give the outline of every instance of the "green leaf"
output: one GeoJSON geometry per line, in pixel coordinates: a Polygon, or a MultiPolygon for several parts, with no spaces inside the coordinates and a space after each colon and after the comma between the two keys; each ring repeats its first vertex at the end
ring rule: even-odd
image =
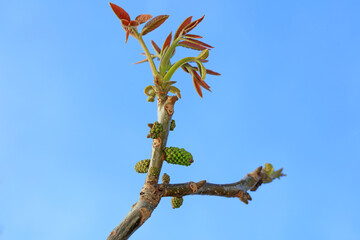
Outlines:
{"type": "Polygon", "coordinates": [[[152,85],[147,86],[144,90],[144,92],[146,96],[150,96],[154,95],[155,92],[152,85]]]}
{"type": "Polygon", "coordinates": [[[196,61],[196,63],[198,66],[199,72],[201,76],[201,79],[204,80],[206,76],[206,69],[203,64],[199,61],[196,61]]]}
{"type": "Polygon", "coordinates": [[[165,81],[164,84],[165,86],[169,86],[174,84],[177,82],[175,81],[165,81]]]}
{"type": "Polygon", "coordinates": [[[265,163],[264,171],[269,175],[269,176],[273,173],[274,169],[272,165],[273,164],[267,163],[265,163]]]}
{"type": "Polygon", "coordinates": [[[162,85],[163,88],[166,89],[167,92],[170,87],[172,85],[176,83],[176,81],[164,81],[162,85]]]}
{"type": "Polygon", "coordinates": [[[206,59],[209,55],[209,50],[208,49],[204,49],[198,56],[197,58],[200,59],[206,59]]]}
{"type": "Polygon", "coordinates": [[[177,95],[179,97],[177,98],[181,98],[180,90],[174,86],[171,86],[169,90],[170,92],[177,95]]]}
{"type": "Polygon", "coordinates": [[[285,176],[287,175],[282,173],[283,169],[284,168],[282,168],[278,170],[273,172],[271,175],[271,176],[273,179],[278,178],[280,179],[281,176],[285,176]]]}
{"type": "Polygon", "coordinates": [[[154,96],[149,96],[147,99],[148,102],[154,102],[155,98],[154,96]]]}
{"type": "Polygon", "coordinates": [[[188,68],[184,66],[185,64],[182,66],[181,65],[182,70],[186,72],[187,73],[188,73],[190,72],[186,69],[188,68]]]}
{"type": "Polygon", "coordinates": [[[272,182],[275,178],[279,178],[283,176],[285,176],[287,175],[283,173],[283,168],[280,169],[276,171],[275,172],[273,166],[269,163],[265,163],[265,165],[263,169],[262,170],[263,173],[267,173],[263,175],[263,183],[268,183],[272,182]]]}

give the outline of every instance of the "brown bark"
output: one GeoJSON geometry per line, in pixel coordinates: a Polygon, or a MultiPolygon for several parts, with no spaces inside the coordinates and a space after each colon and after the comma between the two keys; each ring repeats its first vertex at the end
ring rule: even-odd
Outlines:
{"type": "Polygon", "coordinates": [[[262,181],[266,173],[262,171],[262,167],[258,167],[254,172],[248,174],[241,180],[237,182],[229,184],[216,184],[208,183],[205,181],[200,182],[196,185],[202,185],[194,192],[191,188],[191,183],[193,182],[178,184],[170,184],[159,187],[165,189],[164,192],[163,197],[177,197],[189,195],[206,195],[228,197],[238,197],[242,201],[247,204],[251,198],[248,192],[249,190],[254,191],[262,184],[262,181]]]}

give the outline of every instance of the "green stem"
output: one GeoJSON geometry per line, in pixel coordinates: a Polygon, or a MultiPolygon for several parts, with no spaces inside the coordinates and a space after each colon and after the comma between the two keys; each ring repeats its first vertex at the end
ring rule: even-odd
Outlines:
{"type": "Polygon", "coordinates": [[[167,64],[170,60],[172,53],[176,47],[178,42],[180,41],[180,40],[179,36],[178,38],[174,40],[166,52],[165,55],[161,58],[159,66],[159,72],[163,77],[165,74],[167,69],[166,68],[167,64]]]}
{"type": "Polygon", "coordinates": [[[141,35],[134,29],[135,35],[141,46],[142,47],[149,62],[153,76],[155,77],[158,73],[156,69],[156,67],[152,57],[144,41],[143,40],[141,35]]]}
{"type": "Polygon", "coordinates": [[[176,70],[184,64],[190,62],[196,62],[198,61],[196,57],[187,57],[180,60],[171,66],[171,67],[166,74],[163,79],[165,81],[169,81],[174,73],[176,72],[176,70]]]}

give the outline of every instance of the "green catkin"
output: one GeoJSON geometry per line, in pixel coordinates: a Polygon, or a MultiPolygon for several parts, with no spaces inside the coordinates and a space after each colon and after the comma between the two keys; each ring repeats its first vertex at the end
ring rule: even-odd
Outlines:
{"type": "Polygon", "coordinates": [[[163,130],[163,129],[162,125],[158,122],[156,121],[152,126],[150,130],[150,132],[148,136],[149,137],[155,139],[159,138],[160,134],[163,130]]]}
{"type": "Polygon", "coordinates": [[[176,127],[175,120],[172,120],[170,126],[170,131],[173,131],[175,128],[176,127]]]}
{"type": "Polygon", "coordinates": [[[165,184],[169,184],[170,182],[170,176],[168,174],[164,173],[162,177],[162,182],[165,184]]]}
{"type": "Polygon", "coordinates": [[[180,208],[183,203],[183,199],[182,197],[178,198],[179,197],[173,197],[171,200],[172,207],[173,209],[178,208],[180,208]]]}
{"type": "Polygon", "coordinates": [[[165,161],[171,164],[175,164],[187,166],[191,165],[192,161],[193,163],[193,158],[191,154],[184,149],[182,147],[181,149],[176,147],[168,147],[170,148],[165,148],[165,152],[166,156],[165,161]]]}
{"type": "Polygon", "coordinates": [[[139,173],[147,173],[148,171],[148,170],[150,163],[150,159],[144,159],[146,160],[142,160],[136,163],[135,167],[135,171],[139,173]]]}

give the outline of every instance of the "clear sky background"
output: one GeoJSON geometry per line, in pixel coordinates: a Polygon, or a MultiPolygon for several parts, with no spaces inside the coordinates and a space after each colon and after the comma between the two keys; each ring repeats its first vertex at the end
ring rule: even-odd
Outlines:
{"type": "MultiPolygon", "coordinates": [[[[195,163],[190,167],[164,165],[163,172],[170,174],[172,183],[204,180],[215,183],[235,182],[268,161],[278,168],[283,167],[287,177],[262,186],[252,194],[253,201],[246,205],[237,199],[203,196],[185,197],[181,209],[171,210],[170,198],[163,198],[150,220],[133,235],[132,239],[144,239],[150,235],[154,239],[285,239],[339,239],[360,240],[359,213],[360,196],[357,172],[360,168],[360,1],[332,0],[277,1],[253,0],[144,1],[113,0],[134,18],[143,12],[154,15],[169,14],[170,18],[161,27],[145,37],[147,44],[153,38],[159,45],[188,16],[200,17],[206,13],[205,19],[192,33],[204,35],[204,41],[215,46],[205,67],[223,73],[220,77],[208,76],[207,80],[213,92],[204,92],[204,99],[198,97],[188,75],[180,71],[173,76],[184,97],[176,105],[174,117],[178,126],[168,139],[169,146],[183,147],[193,154],[195,163]]],[[[107,1],[66,0],[62,1],[1,1],[0,14],[0,240],[40,240],[105,239],[136,202],[145,177],[133,170],[135,162],[150,157],[151,141],[146,138],[148,130],[147,123],[156,121],[156,105],[147,102],[142,90],[153,81],[149,65],[130,65],[142,59],[140,45],[132,37],[125,46],[125,34],[107,1]]],[[[176,57],[197,56],[198,52],[178,49],[176,57]]]]}

